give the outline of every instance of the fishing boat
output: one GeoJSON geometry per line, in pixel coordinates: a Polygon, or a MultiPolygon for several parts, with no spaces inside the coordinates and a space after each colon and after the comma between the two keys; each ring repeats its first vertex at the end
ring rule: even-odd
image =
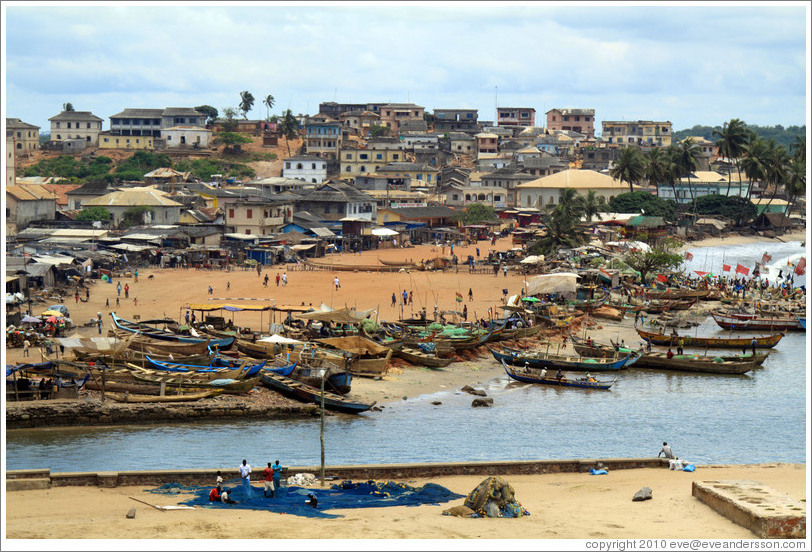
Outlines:
{"type": "Polygon", "coordinates": [[[524,351],[504,347],[502,352],[487,347],[496,360],[502,361],[513,366],[528,366],[532,368],[538,368],[557,369],[573,371],[615,371],[625,368],[628,361],[632,359],[635,355],[629,354],[623,358],[615,359],[598,358],[563,355],[538,351],[524,351]]]}
{"type": "Polygon", "coordinates": [[[134,376],[141,381],[155,385],[165,384],[167,388],[173,386],[180,388],[219,389],[228,394],[242,394],[246,393],[255,387],[260,380],[260,376],[240,380],[240,379],[221,377],[209,380],[191,379],[185,379],[185,374],[157,375],[151,375],[147,373],[141,373],[134,376]]]}
{"type": "Polygon", "coordinates": [[[502,359],[502,364],[508,376],[513,379],[525,383],[533,383],[566,387],[607,390],[616,382],[616,378],[611,381],[598,381],[587,377],[575,378],[566,377],[558,378],[554,376],[542,376],[542,369],[530,367],[511,367],[502,359]]]}
{"type": "MultiPolygon", "coordinates": [[[[310,403],[321,404],[321,390],[278,374],[264,372],[259,381],[265,386],[286,396],[310,403]]],[[[374,406],[377,402],[367,403],[359,402],[325,390],[324,395],[324,408],[345,413],[357,414],[368,410],[374,406]]]]}
{"type": "Polygon", "coordinates": [[[349,393],[351,388],[352,376],[351,372],[341,368],[337,365],[326,361],[316,366],[301,364],[295,362],[286,366],[279,366],[264,368],[265,372],[269,372],[296,380],[313,387],[320,387],[322,378],[324,378],[326,389],[341,394],[349,393]]]}
{"type": "MultiPolygon", "coordinates": [[[[210,372],[219,370],[223,368],[236,368],[225,361],[221,362],[217,356],[212,360],[212,364],[206,365],[182,364],[184,363],[165,361],[159,361],[147,355],[147,359],[153,368],[169,372],[210,372]]],[[[259,373],[265,365],[267,361],[263,360],[262,362],[240,368],[245,377],[250,377],[259,373]]]]}
{"type": "MultiPolygon", "coordinates": [[[[391,348],[361,336],[350,336],[319,339],[315,341],[329,348],[348,353],[352,356],[352,362],[349,368],[354,375],[369,377],[379,377],[385,375],[393,352],[391,348]]],[[[307,352],[303,350],[302,354],[307,358],[307,352]]]]}
{"type": "Polygon", "coordinates": [[[656,332],[651,332],[636,328],[640,337],[654,345],[670,346],[675,347],[682,338],[684,347],[713,348],[722,348],[739,349],[751,347],[755,338],[757,348],[773,348],[784,337],[784,333],[770,334],[772,335],[753,337],[701,337],[686,335],[679,335],[675,333],[669,335],[656,332]]]}
{"type": "Polygon", "coordinates": [[[799,323],[804,330],[806,330],[806,318],[804,317],[799,317],[799,323]]]}
{"type": "Polygon", "coordinates": [[[211,341],[207,338],[197,342],[178,342],[166,340],[150,338],[140,333],[134,333],[116,328],[113,332],[115,336],[123,339],[129,336],[132,338],[127,348],[135,351],[150,352],[154,352],[160,354],[188,355],[203,354],[207,352],[211,341]]]}
{"type": "Polygon", "coordinates": [[[122,319],[116,316],[115,312],[110,312],[115,327],[121,330],[133,333],[139,333],[149,338],[165,341],[172,341],[186,343],[196,343],[207,342],[209,347],[217,347],[223,349],[230,347],[235,338],[233,337],[213,339],[208,336],[206,338],[200,337],[195,337],[179,334],[150,326],[145,323],[138,323],[122,319]]]}
{"type": "Polygon", "coordinates": [[[433,368],[438,368],[447,366],[453,362],[453,358],[440,358],[434,353],[425,352],[418,348],[403,346],[394,351],[394,356],[401,358],[414,365],[419,366],[423,366],[433,368]]]}
{"type": "Polygon", "coordinates": [[[379,257],[378,261],[383,265],[392,267],[403,268],[407,269],[410,268],[416,268],[417,264],[411,261],[393,261],[381,259],[379,257]]]}
{"type": "MultiPolygon", "coordinates": [[[[716,357],[695,355],[691,354],[675,355],[669,359],[665,353],[653,352],[647,352],[636,362],[636,367],[645,368],[651,368],[689,372],[695,372],[721,374],[744,374],[760,364],[755,354],[748,357],[716,357]]],[[[762,355],[762,362],[766,355],[762,355]]]]}
{"type": "Polygon", "coordinates": [[[769,318],[754,314],[725,314],[717,312],[711,312],[710,314],[717,324],[724,329],[751,330],[790,331],[796,330],[800,331],[804,330],[797,317],[769,318]]]}
{"type": "Polygon", "coordinates": [[[120,394],[106,391],[105,396],[122,403],[164,403],[187,402],[195,401],[220,394],[223,391],[219,389],[213,389],[205,391],[190,393],[184,393],[176,395],[152,396],[154,395],[120,394]]]}
{"type": "Polygon", "coordinates": [[[381,265],[348,265],[336,264],[329,262],[314,261],[310,259],[305,259],[303,262],[308,268],[334,271],[365,272],[397,272],[404,267],[400,265],[393,266],[381,265]]]}

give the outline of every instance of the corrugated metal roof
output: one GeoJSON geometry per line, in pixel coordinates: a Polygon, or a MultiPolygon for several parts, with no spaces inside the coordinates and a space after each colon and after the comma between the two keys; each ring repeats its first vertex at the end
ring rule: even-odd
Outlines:
{"type": "Polygon", "coordinates": [[[317,227],[315,228],[311,228],[311,231],[316,235],[320,237],[333,237],[337,234],[335,234],[333,232],[326,228],[322,227],[317,227]]]}
{"type": "Polygon", "coordinates": [[[93,199],[83,202],[83,206],[147,206],[170,207],[182,207],[182,204],[174,201],[167,198],[167,194],[153,187],[142,187],[123,190],[115,191],[93,199]]]}

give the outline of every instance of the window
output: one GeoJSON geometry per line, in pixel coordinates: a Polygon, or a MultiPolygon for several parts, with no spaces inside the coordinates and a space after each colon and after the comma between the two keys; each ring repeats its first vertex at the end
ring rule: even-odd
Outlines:
{"type": "Polygon", "coordinates": [[[252,209],[248,208],[246,214],[246,218],[251,219],[252,217],[252,209]]]}
{"type": "Polygon", "coordinates": [[[458,199],[458,194],[452,194],[452,200],[457,201],[458,199]]]}
{"type": "Polygon", "coordinates": [[[396,161],[399,160],[399,154],[393,154],[392,158],[396,161]]]}
{"type": "Polygon", "coordinates": [[[350,153],[347,153],[346,155],[346,159],[349,160],[351,160],[352,157],[350,153]]]}
{"type": "Polygon", "coordinates": [[[367,160],[369,155],[364,153],[359,155],[359,159],[363,160],[367,160]]]}
{"type": "MultiPolygon", "coordinates": [[[[57,137],[58,141],[59,140],[61,139],[61,135],[58,134],[57,137]]],[[[18,144],[18,149],[20,146],[20,144],[18,144]]]]}
{"type": "Polygon", "coordinates": [[[312,169],[316,169],[316,163],[312,163],[311,166],[312,169]]]}
{"type": "Polygon", "coordinates": [[[233,219],[235,215],[233,207],[229,209],[229,213],[228,217],[233,219]]]}
{"type": "Polygon", "coordinates": [[[330,204],[325,204],[324,208],[324,212],[325,214],[329,214],[330,212],[330,204]]]}
{"type": "Polygon", "coordinates": [[[60,122],[56,122],[56,128],[60,128],[60,124],[61,124],[60,122]]]}
{"type": "Polygon", "coordinates": [[[352,172],[352,166],[348,165],[345,169],[345,172],[350,173],[352,172]]]}
{"type": "Polygon", "coordinates": [[[297,170],[299,170],[303,169],[303,164],[301,163],[297,163],[297,167],[296,165],[297,170]]]}
{"type": "Polygon", "coordinates": [[[383,157],[384,156],[380,153],[379,153],[377,154],[376,155],[376,159],[381,160],[383,157]]]}
{"type": "Polygon", "coordinates": [[[91,127],[91,123],[87,123],[87,124],[86,128],[90,129],[91,127]]]}
{"type": "Polygon", "coordinates": [[[291,166],[290,162],[286,162],[285,164],[285,168],[290,170],[291,166]]]}
{"type": "Polygon", "coordinates": [[[68,122],[67,125],[67,127],[68,129],[72,128],[71,123],[72,122],[68,122]]]}

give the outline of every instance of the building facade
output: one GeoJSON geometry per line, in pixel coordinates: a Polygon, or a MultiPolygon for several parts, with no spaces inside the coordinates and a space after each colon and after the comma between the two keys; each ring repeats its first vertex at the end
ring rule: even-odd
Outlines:
{"type": "Polygon", "coordinates": [[[110,133],[114,135],[127,136],[151,136],[159,139],[163,136],[162,130],[178,126],[205,127],[206,116],[192,108],[181,108],[169,107],[162,109],[132,109],[128,108],[121,112],[110,117],[110,133]]]}
{"type": "Polygon", "coordinates": [[[59,141],[71,139],[83,139],[87,147],[97,147],[99,143],[99,135],[102,130],[103,119],[94,115],[88,111],[64,111],[53,117],[49,118],[51,140],[59,141]]]}
{"type": "Polygon", "coordinates": [[[6,186],[11,186],[16,184],[16,169],[14,143],[12,137],[7,134],[6,139],[6,157],[5,161],[6,167],[6,186]]]}
{"type": "Polygon", "coordinates": [[[390,129],[395,134],[399,133],[404,122],[409,121],[424,121],[424,108],[420,106],[410,103],[390,103],[381,106],[379,111],[380,119],[380,124],[390,129]]]}
{"type": "Polygon", "coordinates": [[[434,121],[434,131],[440,133],[457,131],[464,132],[477,132],[479,129],[477,109],[435,109],[433,113],[434,121]]]}
{"type": "Polygon", "coordinates": [[[19,230],[26,228],[32,221],[41,220],[54,220],[56,213],[56,207],[57,195],[41,185],[22,185],[7,185],[5,211],[7,223],[19,230]]]}
{"type": "Polygon", "coordinates": [[[309,122],[305,128],[305,141],[308,154],[325,159],[338,159],[342,141],[342,131],[340,122],[309,122]]]}
{"type": "Polygon", "coordinates": [[[325,183],[303,196],[297,203],[297,210],[307,211],[321,220],[328,221],[338,221],[347,217],[363,220],[375,220],[377,207],[375,198],[342,182],[330,181],[325,183]]]}
{"type": "Polygon", "coordinates": [[[670,121],[660,122],[640,120],[636,121],[602,121],[602,137],[605,142],[620,147],[634,146],[639,148],[664,147],[672,145],[672,125],[670,121]]]}
{"type": "Polygon", "coordinates": [[[559,130],[571,130],[592,138],[594,134],[595,109],[567,108],[554,108],[546,113],[548,131],[559,130]]]}
{"type": "Polygon", "coordinates": [[[292,204],[281,202],[274,202],[267,199],[257,198],[242,198],[237,201],[226,200],[223,205],[226,226],[232,227],[236,234],[267,235],[281,232],[282,227],[292,219],[293,208],[292,204]]]}
{"type": "Polygon", "coordinates": [[[283,159],[283,164],[282,177],[300,180],[311,183],[319,183],[324,182],[327,178],[327,162],[323,159],[319,157],[307,155],[302,155],[283,159]]]}
{"type": "Polygon", "coordinates": [[[418,163],[399,163],[395,162],[382,167],[377,171],[379,174],[395,178],[409,179],[412,186],[427,186],[432,187],[436,185],[438,180],[439,170],[426,164],[418,163]]]}
{"type": "Polygon", "coordinates": [[[167,148],[175,148],[204,149],[209,148],[212,138],[212,131],[208,129],[200,127],[182,125],[165,128],[162,132],[167,148]]]}
{"type": "Polygon", "coordinates": [[[340,151],[340,178],[344,179],[360,175],[371,173],[375,173],[388,164],[403,162],[405,158],[403,151],[400,149],[392,149],[385,145],[380,148],[369,146],[371,147],[361,149],[357,148],[345,148],[340,151]]]}
{"type": "Polygon", "coordinates": [[[517,186],[517,207],[540,208],[558,204],[564,189],[571,188],[581,195],[585,196],[593,189],[598,197],[603,197],[607,202],[616,196],[630,191],[628,185],[605,174],[589,170],[569,169],[551,175],[525,182],[517,186]]]}
{"type": "Polygon", "coordinates": [[[17,118],[6,118],[6,136],[12,138],[13,150],[16,155],[23,154],[27,154],[40,149],[39,132],[40,127],[26,123],[17,118]]]}
{"type": "Polygon", "coordinates": [[[497,110],[497,126],[514,126],[531,127],[535,126],[535,108],[529,108],[499,107],[497,110]]]}
{"type": "Polygon", "coordinates": [[[507,190],[501,187],[481,186],[464,186],[452,185],[446,192],[446,205],[453,207],[466,207],[469,205],[477,203],[490,206],[496,209],[503,209],[507,207],[507,190]]]}
{"type": "Polygon", "coordinates": [[[127,136],[113,135],[108,132],[102,132],[99,136],[98,148],[103,149],[133,149],[154,150],[154,140],[152,136],[127,136]]]}

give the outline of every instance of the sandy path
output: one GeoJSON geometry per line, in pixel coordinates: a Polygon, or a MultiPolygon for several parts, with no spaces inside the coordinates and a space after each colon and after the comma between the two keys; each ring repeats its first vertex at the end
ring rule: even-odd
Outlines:
{"type": "MultiPolygon", "coordinates": [[[[459,518],[440,515],[445,508],[462,503],[463,498],[441,505],[340,510],[332,512],[345,516],[334,520],[319,520],[260,511],[202,509],[162,512],[130,500],[129,495],[162,506],[176,504],[184,498],[143,493],[143,487],[96,488],[92,487],[55,488],[48,490],[7,493],[7,530],[9,538],[106,539],[182,538],[347,539],[517,538],[522,539],[660,538],[756,538],[750,531],[731,522],[691,496],[691,480],[747,479],[759,481],[797,499],[806,498],[806,467],[796,463],[752,466],[700,467],[693,473],[656,469],[616,470],[605,476],[591,476],[587,474],[555,474],[535,476],[509,476],[505,478],[514,488],[517,500],[531,513],[531,517],[498,520],[459,518]],[[633,503],[631,498],[643,485],[653,489],[653,500],[633,503]],[[135,505],[137,513],[135,520],[125,519],[125,515],[135,505]]],[[[479,476],[458,476],[430,480],[461,494],[468,494],[487,474],[479,476]]],[[[403,481],[418,486],[428,482],[424,480],[403,481]]]]}

